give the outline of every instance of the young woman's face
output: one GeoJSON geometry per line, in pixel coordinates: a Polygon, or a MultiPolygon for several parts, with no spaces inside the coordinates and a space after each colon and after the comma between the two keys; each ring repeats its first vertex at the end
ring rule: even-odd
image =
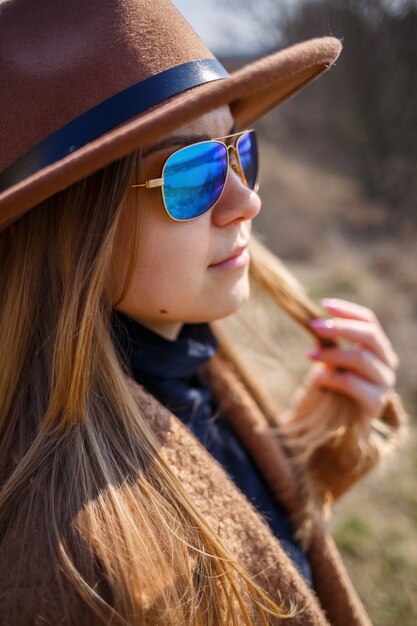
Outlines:
{"type": "MultiPolygon", "coordinates": [[[[140,211],[137,232],[137,255],[128,290],[122,301],[116,304],[116,308],[167,338],[175,339],[183,324],[211,321],[225,317],[236,311],[249,295],[248,267],[249,259],[246,249],[251,231],[251,221],[262,207],[258,195],[246,187],[237,174],[230,168],[224,192],[215,206],[200,217],[187,222],[176,222],[169,217],[164,208],[160,189],[130,189],[123,208],[114,254],[112,288],[115,303],[121,294],[129,265],[130,239],[134,230],[138,207],[140,211]]],[[[228,107],[222,107],[175,131],[175,144],[168,147],[152,150],[142,159],[142,181],[160,177],[163,161],[175,150],[190,143],[230,134],[234,123],[228,107]]]]}

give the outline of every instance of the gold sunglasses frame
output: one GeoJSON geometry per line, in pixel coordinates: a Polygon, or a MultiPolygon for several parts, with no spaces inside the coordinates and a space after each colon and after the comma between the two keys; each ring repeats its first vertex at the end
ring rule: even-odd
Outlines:
{"type": "MultiPolygon", "coordinates": [[[[175,221],[184,222],[197,219],[213,208],[217,203],[221,197],[226,186],[229,172],[229,166],[236,173],[245,185],[249,188],[243,169],[237,148],[238,144],[240,138],[248,133],[253,132],[257,141],[256,132],[254,129],[246,129],[246,130],[221,137],[201,141],[189,144],[174,151],[166,158],[162,166],[161,177],[148,180],[142,183],[130,185],[130,188],[144,188],[148,189],[161,188],[161,192],[164,208],[170,218],[175,221]],[[183,219],[178,219],[172,216],[167,208],[163,191],[164,181],[164,173],[166,164],[169,158],[181,151],[185,150],[189,147],[211,142],[218,142],[226,148],[228,158],[226,176],[223,187],[219,196],[211,207],[199,215],[194,217],[183,219]],[[228,140],[236,138],[233,144],[226,144],[224,140],[228,140]]],[[[253,191],[257,192],[259,188],[259,167],[253,191]]]]}

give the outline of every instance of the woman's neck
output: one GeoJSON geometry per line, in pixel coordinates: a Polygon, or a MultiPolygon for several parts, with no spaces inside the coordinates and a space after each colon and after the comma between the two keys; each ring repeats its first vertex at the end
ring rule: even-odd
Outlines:
{"type": "Polygon", "coordinates": [[[168,321],[170,322],[158,321],[152,321],[135,319],[138,323],[168,340],[174,341],[177,339],[180,332],[184,324],[181,322],[176,322],[168,321]]]}

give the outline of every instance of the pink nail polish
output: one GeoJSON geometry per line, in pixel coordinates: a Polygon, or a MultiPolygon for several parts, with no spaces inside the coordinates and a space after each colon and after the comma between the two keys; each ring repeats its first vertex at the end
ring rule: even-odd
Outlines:
{"type": "Polygon", "coordinates": [[[324,307],[328,307],[333,308],[337,307],[337,300],[334,298],[324,298],[320,300],[320,304],[324,307]]]}
{"type": "Polygon", "coordinates": [[[332,329],[334,327],[334,323],[332,319],[316,319],[311,322],[311,326],[315,329],[320,330],[332,329]]]}
{"type": "Polygon", "coordinates": [[[307,358],[314,359],[312,360],[318,359],[321,352],[319,351],[321,350],[314,349],[310,349],[306,351],[306,354],[307,358]]]}

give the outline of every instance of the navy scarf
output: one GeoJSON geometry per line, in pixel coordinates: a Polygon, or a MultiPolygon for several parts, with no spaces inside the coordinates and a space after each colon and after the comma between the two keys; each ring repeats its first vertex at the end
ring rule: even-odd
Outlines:
{"type": "Polygon", "coordinates": [[[208,324],[185,324],[175,341],[168,340],[119,312],[114,312],[112,323],[114,338],[124,359],[128,362],[134,379],[142,385],[187,426],[202,444],[223,467],[228,475],[252,503],[262,514],[284,549],[307,581],[312,586],[311,570],[306,556],[294,536],[294,528],[284,508],[273,497],[268,486],[238,438],[231,424],[219,409],[201,374],[202,365],[216,353],[217,343],[208,324]]]}

